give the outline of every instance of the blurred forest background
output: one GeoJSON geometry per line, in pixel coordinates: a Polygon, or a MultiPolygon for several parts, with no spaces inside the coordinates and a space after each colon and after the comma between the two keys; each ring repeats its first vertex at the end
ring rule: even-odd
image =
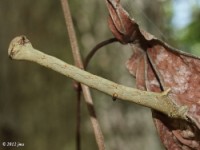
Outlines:
{"type": "MultiPolygon", "coordinates": [[[[59,150],[75,150],[76,104],[76,93],[74,89],[72,80],[52,71],[33,63],[22,61],[11,61],[7,55],[7,50],[10,42],[14,37],[22,34],[27,36],[30,40],[35,48],[39,49],[46,53],[57,57],[73,65],[73,60],[60,2],[59,0],[0,0],[0,16],[1,20],[0,27],[0,116],[0,149],[9,149],[9,147],[3,147],[1,142],[20,142],[26,145],[17,149],[42,150],[56,149],[59,150]]],[[[159,150],[163,149],[158,137],[151,118],[151,112],[149,109],[130,103],[118,100],[113,102],[111,97],[94,90],[92,90],[95,106],[102,130],[105,137],[107,150],[129,150],[133,149],[146,150],[159,150]]],[[[131,16],[137,20],[141,27],[167,42],[171,45],[194,54],[200,56],[200,15],[199,0],[195,0],[187,1],[191,13],[189,23],[179,28],[173,20],[176,14],[175,9],[183,0],[121,0],[121,2],[131,16]]],[[[69,0],[70,5],[83,59],[93,46],[99,42],[112,37],[107,25],[108,12],[103,0],[69,0]]],[[[134,87],[134,79],[128,72],[125,67],[125,63],[131,55],[132,51],[129,46],[122,45],[115,43],[104,48],[96,54],[88,68],[90,72],[119,83],[129,86],[134,87]]],[[[91,125],[85,103],[82,101],[81,119],[82,149],[93,150],[97,149],[91,125]]],[[[177,12],[184,13],[184,9],[177,12]]],[[[184,21],[184,19],[177,22],[184,21]]]]}

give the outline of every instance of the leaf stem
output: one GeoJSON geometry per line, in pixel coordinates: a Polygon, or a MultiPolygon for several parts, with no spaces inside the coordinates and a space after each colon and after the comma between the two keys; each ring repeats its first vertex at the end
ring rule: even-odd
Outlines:
{"type": "Polygon", "coordinates": [[[84,64],[84,68],[87,69],[87,67],[91,59],[98,50],[100,50],[101,47],[102,49],[102,47],[112,43],[115,42],[119,41],[115,38],[110,38],[110,39],[103,41],[99,43],[90,51],[85,60],[84,64]]]}

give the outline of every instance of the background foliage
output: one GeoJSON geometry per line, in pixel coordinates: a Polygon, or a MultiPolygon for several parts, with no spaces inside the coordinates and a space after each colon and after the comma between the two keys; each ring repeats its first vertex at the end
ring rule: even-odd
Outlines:
{"type": "MultiPolygon", "coordinates": [[[[0,7],[1,28],[0,33],[0,117],[0,142],[7,141],[20,142],[26,145],[20,149],[39,150],[57,149],[64,150],[71,150],[75,149],[75,134],[76,94],[73,88],[72,80],[66,78],[54,72],[32,63],[10,61],[7,56],[7,51],[9,43],[13,37],[23,34],[27,36],[32,42],[35,48],[41,49],[46,53],[53,55],[73,65],[73,61],[61,7],[60,1],[38,0],[0,0],[0,7]]],[[[95,106],[105,138],[107,149],[121,149],[128,150],[133,148],[146,150],[151,149],[157,150],[162,149],[153,124],[150,110],[127,102],[123,102],[119,101],[113,102],[111,97],[105,95],[99,92],[92,90],[92,94],[95,102],[95,106]]],[[[187,27],[179,31],[172,26],[171,21],[173,14],[171,1],[159,0],[150,1],[146,0],[122,0],[122,3],[129,12],[139,23],[145,29],[176,47],[178,47],[200,56],[199,48],[200,46],[200,32],[197,32],[200,26],[200,14],[197,5],[194,9],[192,21],[187,27]]],[[[103,0],[86,0],[82,1],[74,0],[69,1],[83,58],[95,44],[112,36],[107,26],[107,17],[108,13],[103,0]]],[[[124,64],[131,55],[132,51],[128,46],[118,44],[114,44],[104,48],[94,56],[89,67],[89,71],[100,76],[125,85],[134,87],[134,80],[127,71],[124,64]]],[[[82,100],[82,148],[89,150],[97,149],[91,127],[85,104],[82,100]]],[[[3,147],[0,145],[1,149],[6,149],[9,147],[3,147]]]]}

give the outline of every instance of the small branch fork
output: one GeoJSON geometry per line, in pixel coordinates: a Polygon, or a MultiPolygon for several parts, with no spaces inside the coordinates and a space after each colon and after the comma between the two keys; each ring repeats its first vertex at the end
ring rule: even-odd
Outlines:
{"type": "Polygon", "coordinates": [[[24,36],[15,37],[11,42],[9,47],[8,54],[11,59],[20,60],[24,60],[31,61],[53,70],[65,76],[75,80],[94,89],[98,90],[111,96],[123,100],[133,102],[140,105],[156,110],[172,118],[177,118],[187,120],[187,113],[188,109],[187,106],[176,106],[168,96],[169,90],[162,92],[164,93],[159,93],[143,91],[118,84],[98,76],[94,75],[76,67],[66,63],[52,56],[43,53],[33,48],[29,40],[24,36]]]}

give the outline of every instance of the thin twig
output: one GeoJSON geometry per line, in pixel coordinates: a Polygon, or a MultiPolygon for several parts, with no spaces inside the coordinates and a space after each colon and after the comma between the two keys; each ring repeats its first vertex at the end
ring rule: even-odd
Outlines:
{"type": "Polygon", "coordinates": [[[168,95],[169,90],[162,92],[164,93],[159,93],[144,91],[132,88],[117,84],[113,82],[98,76],[89,73],[85,71],[74,66],[68,64],[52,56],[43,53],[33,48],[31,44],[28,39],[24,36],[19,36],[12,40],[9,47],[8,53],[10,58],[17,60],[26,60],[34,62],[51,69],[64,75],[90,87],[96,89],[105,93],[112,96],[112,97],[127,101],[133,102],[146,107],[156,110],[165,114],[172,118],[178,118],[182,119],[187,120],[187,116],[188,106],[178,106],[172,102],[168,95]]]}
{"type": "Polygon", "coordinates": [[[68,1],[69,0],[61,0],[61,3],[63,11],[64,16],[67,29],[69,35],[70,45],[71,43],[72,52],[75,63],[76,66],[80,68],[83,68],[83,64],[81,58],[79,49],[76,36],[73,23],[72,20],[69,6],[68,1]]]}
{"type": "Polygon", "coordinates": [[[76,106],[77,110],[77,115],[76,113],[77,118],[76,121],[77,119],[76,130],[76,146],[77,150],[80,150],[81,148],[81,133],[80,135],[81,131],[81,88],[80,84],[78,84],[77,95],[77,108],[76,106]]]}
{"type": "Polygon", "coordinates": [[[86,70],[89,63],[91,59],[98,50],[100,50],[101,47],[102,49],[102,47],[112,43],[115,42],[119,41],[115,38],[110,38],[110,39],[103,41],[99,43],[90,51],[85,60],[84,65],[85,70],[86,70]]]}
{"type": "MultiPolygon", "coordinates": [[[[74,27],[71,16],[70,9],[68,4],[68,0],[61,0],[61,2],[65,19],[66,24],[68,32],[71,45],[72,49],[72,51],[76,66],[83,69],[83,63],[81,59],[79,48],[77,42],[77,40],[75,32],[74,27]]],[[[98,121],[96,115],[96,113],[94,107],[93,102],[90,91],[88,87],[82,84],[81,85],[82,89],[85,101],[86,101],[87,107],[89,112],[90,118],[92,124],[95,137],[99,150],[104,150],[105,148],[104,142],[104,138],[98,121]]]]}
{"type": "MultiPolygon", "coordinates": [[[[76,67],[83,68],[81,61],[80,55],[79,53],[79,49],[75,33],[72,22],[71,15],[69,8],[68,1],[66,0],[61,0],[61,4],[62,6],[63,12],[65,19],[66,25],[69,35],[70,42],[71,44],[72,52],[76,67]],[[69,20],[69,24],[68,22],[69,20]]],[[[81,119],[80,115],[81,111],[80,109],[81,109],[80,105],[81,101],[80,102],[81,94],[81,87],[80,83],[79,83],[75,81],[74,83],[77,95],[77,103],[76,112],[77,110],[76,117],[76,150],[81,150],[81,134],[80,130],[81,124],[81,119]]]]}

